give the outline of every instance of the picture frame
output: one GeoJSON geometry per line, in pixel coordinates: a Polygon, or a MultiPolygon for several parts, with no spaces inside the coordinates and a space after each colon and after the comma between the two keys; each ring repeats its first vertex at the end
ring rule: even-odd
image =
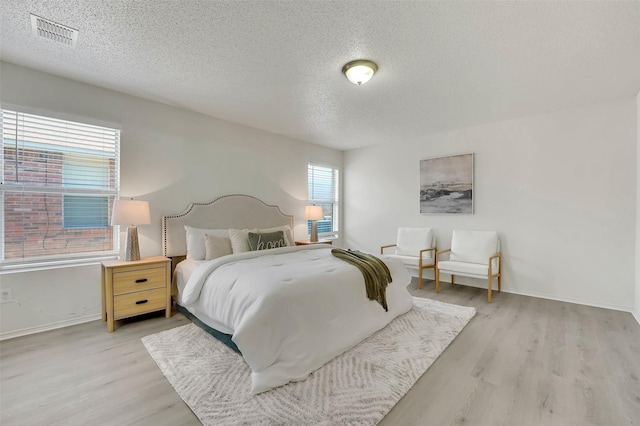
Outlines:
{"type": "Polygon", "coordinates": [[[420,161],[420,195],[419,202],[421,214],[473,214],[474,210],[473,198],[474,174],[474,153],[469,153],[427,158],[420,161]]]}

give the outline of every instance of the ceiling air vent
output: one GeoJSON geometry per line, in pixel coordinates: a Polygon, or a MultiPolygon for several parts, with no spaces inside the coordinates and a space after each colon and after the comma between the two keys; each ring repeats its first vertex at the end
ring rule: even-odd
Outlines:
{"type": "Polygon", "coordinates": [[[73,47],[77,46],[76,45],[78,34],[78,30],[71,28],[35,15],[30,14],[31,20],[31,26],[33,35],[46,38],[73,47]]]}

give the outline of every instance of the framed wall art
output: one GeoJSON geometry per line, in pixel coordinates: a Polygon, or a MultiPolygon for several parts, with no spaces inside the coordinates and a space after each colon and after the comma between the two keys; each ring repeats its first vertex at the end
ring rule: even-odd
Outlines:
{"type": "Polygon", "coordinates": [[[474,172],[473,168],[474,162],[473,153],[447,156],[425,159],[420,161],[420,214],[441,214],[445,213],[464,214],[473,214],[473,178],[474,172]]]}

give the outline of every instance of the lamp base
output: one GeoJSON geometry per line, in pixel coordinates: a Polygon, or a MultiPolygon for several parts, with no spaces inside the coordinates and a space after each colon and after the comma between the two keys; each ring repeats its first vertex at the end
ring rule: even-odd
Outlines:
{"type": "Polygon", "coordinates": [[[311,226],[312,224],[310,238],[310,242],[318,242],[317,222],[318,221],[313,220],[311,226]]]}
{"type": "Polygon", "coordinates": [[[127,232],[127,236],[125,249],[124,260],[127,261],[133,261],[140,260],[140,253],[139,248],[137,227],[134,225],[129,225],[127,232]]]}

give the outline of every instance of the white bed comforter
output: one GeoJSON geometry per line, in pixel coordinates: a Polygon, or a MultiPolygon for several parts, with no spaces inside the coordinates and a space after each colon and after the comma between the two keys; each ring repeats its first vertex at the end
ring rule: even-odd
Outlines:
{"type": "Polygon", "coordinates": [[[412,299],[406,288],[410,281],[407,271],[399,261],[382,257],[388,265],[393,278],[387,289],[388,313],[379,303],[367,299],[363,276],[357,268],[333,256],[329,245],[310,245],[251,252],[226,256],[204,263],[195,269],[181,295],[182,304],[204,313],[232,330],[233,340],[240,350],[251,369],[252,393],[256,394],[290,382],[302,380],[327,362],[387,325],[394,318],[409,311],[412,305],[412,299]]]}

